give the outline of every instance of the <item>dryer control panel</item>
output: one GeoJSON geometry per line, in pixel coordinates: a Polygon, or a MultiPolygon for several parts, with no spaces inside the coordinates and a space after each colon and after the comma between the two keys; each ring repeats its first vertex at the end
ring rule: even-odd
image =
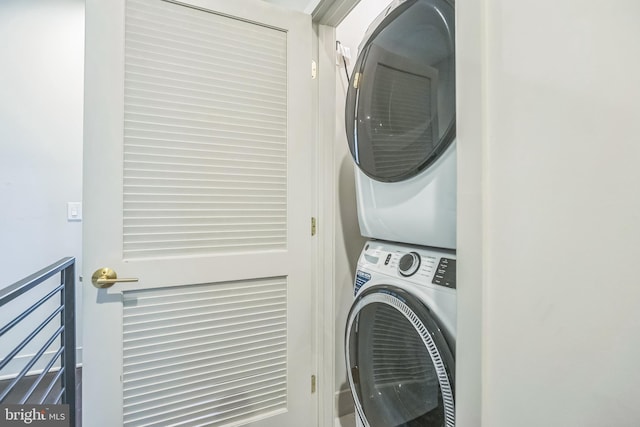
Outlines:
{"type": "Polygon", "coordinates": [[[456,288],[456,260],[455,253],[451,251],[373,241],[369,241],[365,246],[358,262],[357,282],[361,285],[365,283],[370,276],[370,272],[377,272],[419,284],[429,283],[454,289],[456,288]]]}

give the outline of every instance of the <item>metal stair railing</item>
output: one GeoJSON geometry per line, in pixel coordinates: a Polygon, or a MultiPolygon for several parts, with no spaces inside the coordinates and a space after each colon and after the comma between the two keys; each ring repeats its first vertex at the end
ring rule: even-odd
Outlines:
{"type": "Polygon", "coordinates": [[[36,327],[24,333],[25,337],[0,360],[0,373],[48,325],[58,318],[61,324],[41,347],[24,365],[18,374],[12,377],[4,389],[0,389],[0,404],[69,404],[69,425],[75,426],[76,398],[75,377],[76,373],[75,314],[75,258],[66,257],[15,283],[0,290],[0,310],[5,310],[8,304],[15,301],[20,296],[34,294],[46,280],[60,274],[60,282],[56,287],[6,324],[0,324],[0,338],[28,317],[44,304],[59,294],[59,305],[36,327]],[[36,378],[28,377],[32,381],[25,393],[16,395],[16,387],[21,381],[25,381],[27,376],[49,348],[58,340],[59,346],[36,378]],[[39,388],[45,387],[44,392],[34,393],[39,388]],[[55,365],[58,359],[60,364],[57,373],[55,365]],[[43,383],[46,377],[49,384],[43,383]]]}

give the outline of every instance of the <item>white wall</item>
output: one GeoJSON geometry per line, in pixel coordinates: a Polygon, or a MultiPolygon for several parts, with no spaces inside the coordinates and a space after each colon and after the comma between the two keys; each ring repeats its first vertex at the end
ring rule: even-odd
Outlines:
{"type": "MultiPolygon", "coordinates": [[[[348,148],[344,123],[344,107],[348,84],[343,65],[337,65],[335,161],[336,167],[336,203],[335,274],[335,296],[336,328],[335,332],[336,342],[335,381],[339,416],[353,409],[347,381],[344,354],[344,333],[348,312],[353,299],[353,285],[357,260],[366,240],[360,236],[355,201],[355,189],[354,164],[348,148]]],[[[350,75],[357,56],[357,49],[371,21],[389,4],[389,0],[362,0],[336,28],[336,39],[351,49],[352,58],[347,67],[350,75]]]]}
{"type": "MultiPolygon", "coordinates": [[[[84,2],[80,0],[3,0],[0,4],[0,137],[0,198],[4,206],[0,210],[0,289],[66,256],[75,256],[78,262],[76,272],[81,270],[81,222],[67,222],[67,201],[81,201],[82,157],[82,120],[84,33],[84,2]]],[[[5,310],[2,314],[2,320],[13,314],[5,310]]],[[[10,345],[4,341],[1,346],[5,349],[10,345]]],[[[79,295],[81,288],[79,282],[76,289],[79,295]]],[[[78,318],[79,330],[82,323],[78,318]]]]}
{"type": "MultiPolygon", "coordinates": [[[[640,370],[637,365],[640,358],[640,289],[637,269],[640,237],[640,146],[637,141],[640,130],[639,109],[640,89],[640,3],[635,0],[621,0],[607,6],[591,1],[564,1],[484,0],[482,7],[459,1],[459,17],[478,10],[472,31],[459,26],[458,42],[468,47],[476,43],[472,38],[482,36],[480,61],[457,65],[466,85],[459,88],[461,97],[477,97],[470,82],[476,79],[482,83],[482,109],[458,115],[459,127],[469,130],[481,116],[483,128],[460,145],[472,153],[474,145],[481,148],[472,169],[461,169],[461,189],[480,195],[482,201],[466,204],[475,208],[460,211],[459,225],[468,232],[460,234],[459,257],[461,267],[467,260],[482,259],[482,266],[474,267],[481,296],[481,311],[460,312],[460,326],[473,329],[473,323],[481,323],[482,403],[482,425],[494,427],[561,426],[640,426],[640,370]],[[479,217],[482,230],[480,243],[472,227],[479,217]]],[[[457,382],[465,389],[477,387],[463,376],[457,382]]],[[[458,402],[459,411],[474,410],[474,406],[458,402]]],[[[470,422],[460,423],[461,427],[478,426],[470,422]]]]}

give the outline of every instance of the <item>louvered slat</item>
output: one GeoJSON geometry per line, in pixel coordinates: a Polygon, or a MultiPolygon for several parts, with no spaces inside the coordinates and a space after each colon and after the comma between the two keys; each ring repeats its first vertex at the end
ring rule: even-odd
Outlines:
{"type": "Polygon", "coordinates": [[[128,0],[126,14],[125,55],[124,178],[123,252],[126,259],[285,249],[287,234],[287,140],[286,32],[161,0],[128,0]]]}
{"type": "Polygon", "coordinates": [[[287,351],[287,290],[286,278],[280,277],[247,281],[130,291],[123,293],[123,356],[124,426],[169,425],[224,425],[267,415],[286,409],[287,351]]]}

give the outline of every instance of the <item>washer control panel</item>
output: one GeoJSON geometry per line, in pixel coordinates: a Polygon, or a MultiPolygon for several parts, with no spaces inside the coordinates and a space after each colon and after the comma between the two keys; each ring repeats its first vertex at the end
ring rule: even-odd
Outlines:
{"type": "Polygon", "coordinates": [[[456,259],[442,257],[439,261],[435,274],[432,280],[432,284],[440,285],[455,289],[456,287],[456,259]]]}
{"type": "MultiPolygon", "coordinates": [[[[456,289],[456,264],[455,253],[451,251],[395,244],[383,242],[371,241],[365,245],[358,263],[358,273],[357,284],[362,285],[366,281],[362,271],[374,271],[394,277],[402,278],[420,284],[427,283],[456,289]]],[[[367,274],[367,280],[371,275],[367,274]]]]}

